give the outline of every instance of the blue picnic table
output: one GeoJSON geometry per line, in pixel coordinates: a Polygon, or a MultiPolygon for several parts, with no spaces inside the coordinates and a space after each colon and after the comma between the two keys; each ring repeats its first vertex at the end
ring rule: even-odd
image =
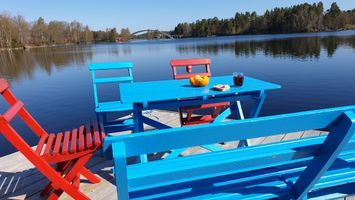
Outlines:
{"type": "MultiPolygon", "coordinates": [[[[189,80],[167,80],[143,82],[123,83],[119,85],[120,89],[121,102],[125,104],[133,104],[133,114],[134,128],[133,132],[144,132],[143,124],[149,125],[158,129],[162,129],[171,128],[171,127],[142,115],[143,110],[160,109],[172,109],[187,106],[197,106],[203,104],[226,102],[230,102],[230,106],[217,117],[216,117],[212,123],[217,123],[221,122],[231,115],[240,117],[240,119],[245,119],[240,101],[249,100],[254,100],[249,116],[249,118],[257,117],[266,97],[266,91],[281,88],[281,86],[279,85],[264,81],[249,77],[245,77],[243,86],[238,87],[233,85],[233,80],[232,76],[219,76],[217,77],[210,77],[210,83],[204,87],[194,87],[190,85],[189,80]],[[215,84],[227,84],[231,86],[228,91],[217,91],[212,89],[215,84]]],[[[248,141],[243,141],[239,143],[242,146],[248,146],[248,141]]],[[[142,155],[140,158],[142,162],[146,161],[146,156],[142,155]]],[[[209,150],[213,150],[213,146],[208,146],[209,150]]]]}

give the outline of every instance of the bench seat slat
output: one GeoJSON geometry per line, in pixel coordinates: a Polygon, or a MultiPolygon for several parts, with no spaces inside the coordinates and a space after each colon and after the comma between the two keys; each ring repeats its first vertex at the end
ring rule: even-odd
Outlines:
{"type": "MultiPolygon", "coordinates": [[[[221,173],[227,173],[231,171],[235,173],[237,172],[235,166],[238,166],[238,172],[253,170],[280,165],[280,162],[284,164],[298,162],[303,158],[303,160],[310,160],[317,151],[319,146],[314,142],[321,142],[324,136],[320,136],[312,139],[305,139],[314,146],[302,146],[300,142],[295,141],[294,143],[286,142],[282,147],[279,142],[274,151],[270,146],[274,146],[272,144],[268,145],[262,145],[262,147],[248,148],[248,154],[243,157],[241,154],[242,149],[237,149],[229,151],[209,153],[205,154],[160,161],[128,166],[128,174],[129,184],[131,187],[135,187],[153,185],[156,183],[176,183],[185,181],[190,178],[191,179],[206,177],[215,176],[221,173]],[[183,179],[179,178],[181,173],[183,173],[183,179]]],[[[344,148],[349,149],[355,148],[355,139],[344,148]]]]}
{"type": "MultiPolygon", "coordinates": [[[[306,138],[299,140],[294,140],[276,143],[267,144],[263,145],[253,146],[247,149],[243,148],[222,151],[218,152],[214,152],[213,155],[207,153],[205,154],[193,155],[186,157],[176,159],[172,159],[169,161],[170,165],[174,165],[175,168],[186,167],[198,164],[204,165],[206,163],[218,163],[218,161],[227,162],[231,159],[240,159],[240,157],[244,157],[253,155],[258,154],[261,152],[266,153],[271,152],[275,152],[284,149],[298,148],[299,147],[320,144],[325,140],[325,136],[318,136],[320,137],[306,138]],[[214,156],[216,156],[223,159],[216,160],[214,156]],[[195,158],[200,160],[196,162],[195,158]],[[236,152],[238,155],[236,158],[236,152]],[[299,142],[302,141],[302,144],[299,142]],[[182,160],[179,159],[183,159],[183,163],[182,160]]],[[[153,172],[159,172],[164,173],[164,170],[171,170],[164,167],[161,163],[167,161],[157,161],[149,163],[149,169],[147,169],[142,173],[149,173],[149,170],[153,172]]],[[[136,165],[132,165],[128,167],[132,170],[135,170],[135,166],[139,168],[141,167],[136,165]]],[[[137,176],[141,176],[139,172],[141,170],[137,170],[134,174],[137,176]]]]}
{"type": "MultiPolygon", "coordinates": [[[[263,170],[259,170],[260,174],[256,176],[252,176],[248,171],[244,174],[247,178],[236,177],[233,175],[229,175],[210,179],[198,180],[186,184],[184,183],[172,185],[167,185],[150,190],[149,189],[143,190],[142,189],[135,192],[131,192],[131,197],[137,197],[132,199],[141,199],[138,197],[152,198],[167,197],[167,195],[173,195],[168,197],[176,199],[191,197],[198,194],[198,199],[207,199],[211,198],[216,199],[265,199],[278,197],[280,195],[285,197],[291,194],[281,176],[282,175],[291,179],[284,179],[294,181],[298,178],[305,168],[303,163],[302,167],[290,166],[290,169],[286,167],[281,167],[271,168],[263,170]],[[207,187],[213,183],[213,188],[209,188],[207,187]]],[[[355,181],[355,175],[354,162],[349,164],[343,161],[349,160],[353,160],[355,156],[354,153],[339,157],[344,160],[338,160],[334,165],[331,170],[326,173],[314,187],[311,192],[320,189],[340,184],[344,184],[355,181]],[[343,166],[351,166],[347,168],[343,166]]],[[[191,200],[195,198],[187,198],[191,200]]]]}
{"type": "MultiPolygon", "coordinates": [[[[161,193],[149,193],[144,191],[130,194],[131,199],[166,199],[228,199],[246,199],[249,195],[249,198],[254,197],[251,199],[262,199],[273,198],[278,197],[277,193],[280,193],[285,190],[286,184],[274,177],[267,182],[256,184],[251,188],[245,188],[241,187],[237,188],[219,188],[216,190],[209,190],[205,187],[198,188],[186,188],[178,190],[169,190],[161,191],[161,193]],[[235,192],[239,190],[240,192],[244,191],[242,195],[235,192]],[[258,195],[251,195],[252,192],[258,193],[258,195]],[[210,192],[213,191],[213,193],[210,192]]],[[[203,184],[200,186],[206,186],[203,181],[199,183],[203,184]]]]}

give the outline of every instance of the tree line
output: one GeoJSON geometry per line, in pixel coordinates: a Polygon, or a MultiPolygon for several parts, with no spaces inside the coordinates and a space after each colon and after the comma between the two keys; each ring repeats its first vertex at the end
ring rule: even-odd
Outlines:
{"type": "Polygon", "coordinates": [[[52,45],[75,44],[84,44],[96,42],[114,42],[117,37],[122,37],[127,39],[131,36],[128,28],[122,29],[120,34],[117,32],[116,28],[108,28],[103,31],[92,31],[88,26],[76,21],[69,22],[61,21],[51,21],[47,23],[41,16],[34,22],[27,22],[24,17],[20,15],[16,16],[12,16],[8,13],[0,14],[0,48],[15,48],[19,47],[24,48],[31,46],[45,46],[52,45]]]}
{"type": "Polygon", "coordinates": [[[336,3],[332,3],[330,9],[324,11],[323,2],[311,4],[306,3],[284,8],[275,8],[272,10],[268,10],[262,15],[257,15],[256,12],[236,13],[234,18],[226,19],[218,19],[217,17],[206,19],[198,20],[192,23],[179,23],[171,33],[182,37],[202,37],[220,35],[254,34],[292,33],[301,32],[332,31],[346,29],[355,29],[355,9],[347,11],[342,11],[336,3]]]}

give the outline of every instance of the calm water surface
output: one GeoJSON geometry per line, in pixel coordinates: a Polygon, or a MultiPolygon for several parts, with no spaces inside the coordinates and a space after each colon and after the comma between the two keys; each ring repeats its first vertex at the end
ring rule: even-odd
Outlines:
{"type": "MultiPolygon", "coordinates": [[[[355,104],[355,31],[330,33],[303,34],[243,36],[220,37],[163,41],[143,41],[118,44],[87,45],[70,47],[38,48],[25,51],[20,50],[0,52],[0,76],[9,80],[13,91],[45,129],[51,132],[55,132],[73,128],[78,125],[87,123],[95,119],[92,87],[90,74],[87,68],[88,63],[97,62],[120,61],[134,61],[134,81],[146,81],[166,79],[172,79],[169,59],[200,57],[210,57],[213,63],[211,67],[213,76],[230,75],[236,71],[241,71],[250,76],[282,85],[282,89],[270,92],[260,115],[267,115],[355,104]]],[[[25,139],[32,144],[38,143],[36,137],[25,128],[19,119],[15,119],[14,124],[25,139]]],[[[119,98],[118,90],[113,86],[102,88],[102,95],[104,99],[119,98]]],[[[0,134],[1,156],[14,151],[0,134]]],[[[2,113],[6,110],[6,103],[0,102],[0,109],[2,113]]]]}

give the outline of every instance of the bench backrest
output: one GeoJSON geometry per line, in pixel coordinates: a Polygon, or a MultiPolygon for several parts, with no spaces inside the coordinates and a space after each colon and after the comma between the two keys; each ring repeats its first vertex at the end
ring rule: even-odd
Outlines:
{"type": "Polygon", "coordinates": [[[265,137],[274,135],[307,130],[330,128],[339,120],[341,120],[345,112],[351,111],[355,111],[355,106],[342,107],[310,111],[288,114],[279,115],[242,120],[227,122],[195,126],[191,126],[171,129],[159,130],[123,136],[111,137],[106,138],[104,146],[105,149],[110,148],[110,145],[115,142],[124,142],[127,156],[132,156],[149,153],[160,152],[168,150],[196,146],[239,140],[244,140],[252,138],[265,137]]]}
{"type": "Polygon", "coordinates": [[[197,74],[193,73],[192,72],[192,67],[197,66],[204,66],[205,70],[205,71],[201,73],[197,73],[203,76],[211,76],[210,66],[211,62],[212,61],[208,58],[194,58],[190,59],[183,59],[171,60],[170,63],[171,66],[173,71],[173,77],[175,80],[182,79],[186,79],[197,74]],[[186,73],[178,73],[178,72],[177,68],[181,68],[182,67],[186,68],[186,73]]]}
{"type": "Polygon", "coordinates": [[[104,63],[93,63],[89,64],[89,70],[91,71],[92,75],[93,86],[94,94],[95,107],[98,107],[99,101],[98,93],[97,84],[114,83],[129,82],[133,82],[133,72],[132,74],[133,63],[131,62],[108,62],[104,63]],[[107,77],[101,78],[97,77],[95,73],[98,71],[103,71],[106,70],[126,70],[128,75],[116,77],[107,77]]]}
{"type": "MultiPolygon", "coordinates": [[[[346,106],[337,108],[318,110],[250,119],[219,123],[153,131],[122,136],[110,137],[105,138],[104,149],[106,151],[112,148],[112,152],[116,171],[119,175],[116,180],[120,189],[118,191],[120,198],[128,198],[128,184],[126,157],[157,152],[163,152],[169,150],[237,140],[242,140],[313,129],[329,129],[330,133],[326,136],[322,136],[311,138],[300,139],[288,142],[279,142],[268,145],[246,147],[239,149],[231,150],[239,154],[232,154],[242,160],[238,164],[234,163],[229,166],[210,168],[215,173],[222,173],[233,170],[248,171],[254,169],[261,168],[274,167],[280,164],[289,164],[307,161],[306,167],[297,180],[292,186],[292,193],[295,199],[303,199],[324,174],[334,163],[338,156],[350,153],[353,155],[355,148],[355,137],[353,137],[355,130],[355,106],[346,106]]],[[[204,169],[203,163],[199,163],[202,169],[193,172],[202,177],[208,171],[206,165],[204,169]]],[[[182,173],[172,173],[166,176],[174,176],[178,174],[181,179],[188,178],[182,173]]],[[[220,154],[216,159],[223,159],[220,154]]],[[[230,150],[226,150],[224,155],[228,154],[230,150]]],[[[188,176],[191,172],[185,174],[188,176]]]]}

